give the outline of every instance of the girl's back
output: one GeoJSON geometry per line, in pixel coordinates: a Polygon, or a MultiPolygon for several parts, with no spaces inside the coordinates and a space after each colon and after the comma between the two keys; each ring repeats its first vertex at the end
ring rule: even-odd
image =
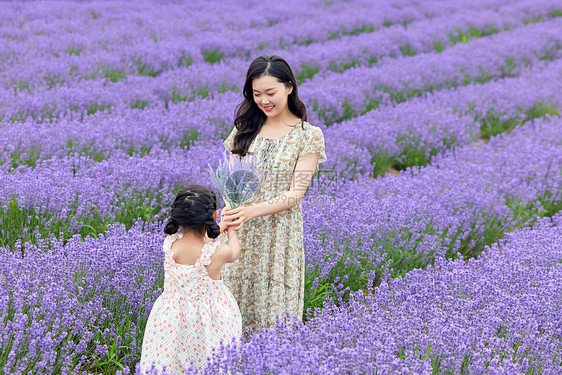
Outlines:
{"type": "Polygon", "coordinates": [[[141,362],[141,369],[149,369],[153,361],[158,368],[166,366],[169,372],[184,372],[192,359],[197,367],[202,368],[206,362],[206,357],[211,353],[213,348],[217,348],[222,340],[229,342],[240,337],[242,328],[240,312],[236,301],[220,277],[220,267],[218,263],[218,279],[211,278],[207,269],[215,259],[220,264],[221,255],[215,253],[221,246],[218,241],[205,243],[201,249],[201,256],[191,264],[183,264],[184,259],[193,258],[195,251],[183,251],[181,256],[174,256],[174,242],[181,241],[183,235],[179,233],[165,237],[163,247],[165,255],[164,267],[165,271],[164,290],[152,308],[145,332],[141,362]]]}
{"type": "Polygon", "coordinates": [[[219,272],[223,264],[237,259],[241,251],[234,227],[222,221],[220,225],[216,223],[218,200],[216,194],[210,189],[202,185],[189,185],[178,193],[172,207],[172,214],[163,231],[168,235],[163,242],[165,276],[163,293],[156,300],[150,313],[144,334],[140,366],[142,373],[154,365],[159,371],[166,367],[168,373],[184,373],[190,366],[190,361],[200,370],[206,363],[207,357],[220,346],[221,340],[227,343],[240,338],[242,329],[240,312],[236,300],[223,282],[219,272]],[[229,242],[221,245],[218,241],[211,242],[210,238],[217,238],[221,232],[228,232],[229,242]]]}
{"type": "MultiPolygon", "coordinates": [[[[174,265],[183,266],[196,265],[198,260],[203,256],[204,246],[215,246],[208,242],[200,241],[189,238],[180,234],[177,240],[173,241],[169,251],[173,254],[172,258],[174,265]]],[[[206,266],[209,277],[214,280],[221,280],[221,269],[224,264],[234,260],[235,259],[229,259],[230,254],[226,252],[224,246],[221,248],[220,244],[213,252],[211,256],[212,261],[208,264],[206,266]]]]}

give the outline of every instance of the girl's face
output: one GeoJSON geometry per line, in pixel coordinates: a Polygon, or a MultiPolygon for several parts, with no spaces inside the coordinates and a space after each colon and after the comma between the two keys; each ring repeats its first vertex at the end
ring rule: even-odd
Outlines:
{"type": "Polygon", "coordinates": [[[287,103],[289,94],[291,94],[293,87],[287,87],[273,76],[265,75],[252,81],[253,97],[255,102],[261,110],[265,113],[268,118],[273,118],[281,115],[284,117],[289,111],[287,103]]]}

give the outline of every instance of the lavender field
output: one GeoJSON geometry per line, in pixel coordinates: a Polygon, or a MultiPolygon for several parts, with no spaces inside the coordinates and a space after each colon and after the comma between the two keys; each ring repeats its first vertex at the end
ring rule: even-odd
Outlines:
{"type": "Polygon", "coordinates": [[[217,164],[224,151],[222,143],[233,127],[234,108],[241,100],[246,70],[253,59],[262,54],[278,54],[287,60],[297,76],[310,123],[323,129],[328,161],[321,165],[303,201],[306,260],[305,322],[280,323],[276,328],[259,331],[238,346],[225,345],[198,374],[562,374],[562,3],[558,0],[315,0],[268,3],[239,0],[228,2],[194,0],[155,2],[95,1],[4,2],[0,18],[0,355],[0,374],[136,374],[147,317],[163,286],[162,230],[172,199],[181,186],[192,182],[211,185],[207,164],[217,164]]]}

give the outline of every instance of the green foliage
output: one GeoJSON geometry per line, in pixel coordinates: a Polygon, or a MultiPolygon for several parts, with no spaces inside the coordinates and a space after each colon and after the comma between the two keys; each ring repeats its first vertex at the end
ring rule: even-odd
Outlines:
{"type": "Polygon", "coordinates": [[[481,136],[484,140],[502,133],[509,133],[516,127],[524,124],[529,121],[548,115],[561,117],[558,106],[541,102],[535,102],[528,111],[521,108],[516,108],[519,114],[506,117],[506,113],[497,111],[493,108],[489,108],[485,115],[481,116],[475,116],[475,120],[481,124],[480,128],[481,136]]]}
{"type": "Polygon", "coordinates": [[[190,96],[185,92],[180,92],[179,89],[175,88],[173,88],[172,91],[172,97],[171,101],[174,103],[186,101],[191,100],[191,96],[190,96]]]}
{"type": "Polygon", "coordinates": [[[194,142],[198,139],[199,134],[197,129],[189,129],[184,132],[183,131],[182,139],[180,143],[180,147],[184,148],[189,149],[193,143],[194,142]]]}
{"type": "Polygon", "coordinates": [[[338,38],[340,35],[341,34],[337,31],[330,31],[328,36],[327,39],[328,40],[332,40],[338,38]]]}
{"type": "MultiPolygon", "coordinates": [[[[321,308],[327,299],[337,300],[338,293],[343,295],[344,300],[348,298],[350,290],[367,290],[380,283],[381,277],[386,264],[382,264],[374,265],[369,258],[369,254],[365,254],[359,255],[357,248],[361,248],[361,239],[357,237],[351,237],[346,240],[337,241],[332,245],[337,253],[342,253],[335,265],[327,275],[322,276],[322,270],[317,266],[312,266],[306,271],[305,287],[304,310],[312,314],[314,309],[321,308]],[[374,281],[371,278],[371,274],[376,274],[374,281]],[[314,281],[318,286],[314,287],[314,281]]],[[[324,246],[328,246],[327,241],[333,241],[333,237],[328,234],[325,234],[320,237],[324,246]]],[[[385,249],[389,249],[392,245],[388,242],[385,249]]]]}
{"type": "Polygon", "coordinates": [[[225,80],[225,82],[222,82],[220,86],[217,91],[219,92],[217,93],[224,93],[230,91],[231,91],[235,92],[240,90],[241,89],[237,86],[232,84],[228,84],[225,80]]]}
{"type": "Polygon", "coordinates": [[[538,118],[543,117],[547,115],[561,117],[560,111],[557,105],[550,104],[542,102],[536,102],[530,109],[524,112],[527,115],[524,122],[532,120],[538,118]]]}
{"type": "Polygon", "coordinates": [[[46,86],[50,89],[58,85],[64,84],[65,79],[57,75],[49,75],[51,74],[44,76],[43,78],[46,86]]]}
{"type": "Polygon", "coordinates": [[[295,75],[295,77],[299,83],[301,83],[305,80],[311,78],[319,72],[320,68],[320,66],[307,63],[302,63],[300,67],[300,71],[298,71],[295,75]]]}
{"type": "Polygon", "coordinates": [[[454,147],[457,143],[456,137],[452,136],[444,136],[438,148],[430,148],[426,143],[422,144],[418,137],[411,133],[398,135],[396,142],[403,151],[397,156],[390,156],[387,151],[378,148],[369,150],[372,156],[370,161],[373,168],[370,177],[384,176],[390,167],[398,171],[417,166],[424,166],[430,163],[433,157],[447,149],[454,147]]]}
{"type": "Polygon", "coordinates": [[[90,104],[87,109],[86,113],[88,114],[86,115],[91,115],[99,111],[103,111],[108,108],[110,107],[104,104],[99,104],[96,100],[95,102],[90,104]]]}
{"type": "MultiPolygon", "coordinates": [[[[207,84],[201,86],[196,89],[192,87],[188,89],[180,89],[175,86],[172,90],[172,96],[171,101],[174,103],[186,101],[190,101],[198,97],[203,98],[207,98],[210,94],[211,90],[207,84]]],[[[236,91],[240,89],[236,86],[231,86],[224,82],[222,82],[218,90],[219,92],[236,91]]]]}
{"type": "Polygon", "coordinates": [[[198,97],[202,98],[206,98],[208,97],[210,93],[210,89],[208,85],[205,84],[197,89],[195,92],[198,97]]]}
{"type": "Polygon", "coordinates": [[[416,51],[412,49],[411,45],[407,44],[400,47],[400,50],[403,56],[414,56],[418,53],[416,51]]]}
{"type": "MultiPolygon", "coordinates": [[[[80,215],[77,214],[80,203],[78,201],[70,202],[70,209],[63,215],[56,211],[37,207],[33,205],[23,205],[19,203],[16,197],[9,201],[6,208],[0,210],[0,217],[4,231],[4,236],[0,237],[0,247],[9,247],[12,252],[16,250],[16,242],[37,244],[38,239],[53,236],[65,242],[78,233],[83,239],[87,236],[97,237],[106,231],[110,223],[124,223],[127,229],[131,227],[135,221],[140,220],[147,222],[156,220],[156,215],[161,211],[163,196],[157,196],[155,192],[147,191],[137,191],[133,189],[132,193],[127,196],[123,195],[115,202],[115,207],[121,207],[114,214],[113,218],[101,214],[94,203],[90,210],[80,215]],[[143,204],[154,200],[159,203],[155,206],[148,206],[143,204]]],[[[20,250],[23,256],[25,246],[22,246],[20,250]]]]}
{"type": "Polygon", "coordinates": [[[360,26],[362,27],[356,27],[354,26],[350,29],[342,29],[341,31],[341,35],[358,35],[364,33],[372,33],[377,31],[377,29],[374,25],[370,24],[364,24],[360,26]]]}
{"type": "Polygon", "coordinates": [[[533,16],[523,20],[523,24],[526,25],[538,23],[544,20],[542,15],[536,15],[538,16],[533,16]]]}
{"type": "MultiPolygon", "coordinates": [[[[7,207],[0,210],[4,235],[0,237],[0,247],[8,247],[13,252],[18,250],[23,258],[25,247],[24,245],[16,250],[16,243],[28,243],[37,244],[37,233],[42,238],[46,238],[51,234],[58,233],[67,234],[72,230],[69,223],[63,220],[55,218],[55,215],[47,210],[40,210],[32,207],[26,208],[18,202],[16,197],[15,197],[7,203],[7,207]]],[[[67,239],[71,237],[67,235],[67,239]]]]}
{"type": "Polygon", "coordinates": [[[143,145],[139,147],[133,144],[132,143],[126,151],[127,155],[132,156],[136,156],[143,157],[148,154],[149,154],[153,146],[149,145],[143,145]]]}
{"type": "Polygon", "coordinates": [[[109,151],[97,149],[93,144],[95,143],[83,144],[76,140],[69,137],[65,146],[66,151],[67,155],[82,155],[87,157],[97,162],[105,160],[109,157],[110,153],[109,151]]]}
{"type": "Polygon", "coordinates": [[[124,72],[119,70],[116,70],[105,67],[104,68],[103,66],[102,71],[104,77],[110,79],[110,81],[115,83],[122,79],[126,76],[124,72]]]}
{"type": "Polygon", "coordinates": [[[371,163],[372,167],[373,165],[373,170],[371,176],[374,177],[381,176],[385,175],[386,171],[387,171],[396,164],[396,157],[390,157],[386,151],[382,150],[376,150],[372,152],[371,163]]]}
{"type": "Polygon", "coordinates": [[[544,51],[535,52],[534,55],[538,58],[543,61],[553,61],[556,59],[558,52],[561,48],[561,44],[557,43],[543,50],[544,51]]]}
{"type": "Polygon", "coordinates": [[[368,98],[365,104],[364,108],[361,112],[361,116],[362,115],[372,110],[378,109],[380,107],[381,101],[377,98],[368,98]]]}
{"type": "Polygon", "coordinates": [[[415,21],[415,19],[411,18],[407,18],[409,19],[405,19],[400,22],[401,25],[405,27],[403,28],[407,28],[408,24],[409,25],[415,21]]]}
{"type": "Polygon", "coordinates": [[[18,80],[14,82],[14,92],[17,96],[17,92],[20,91],[29,91],[30,89],[30,83],[27,81],[22,81],[18,80]]]}
{"type": "Polygon", "coordinates": [[[218,49],[212,49],[210,50],[205,50],[201,51],[201,53],[205,61],[211,64],[217,63],[221,61],[224,57],[224,54],[218,49]]]}
{"type": "Polygon", "coordinates": [[[131,103],[131,108],[134,109],[138,109],[143,110],[148,104],[149,103],[145,100],[142,100],[138,98],[131,103]]]}
{"type": "Polygon", "coordinates": [[[74,48],[70,47],[66,49],[66,53],[69,55],[74,55],[79,56],[82,51],[82,49],[78,48],[74,48]]]}
{"type": "Polygon", "coordinates": [[[144,63],[141,58],[138,58],[134,63],[137,69],[139,75],[142,76],[157,77],[163,72],[162,69],[158,69],[149,64],[144,63]]]}
{"type": "MultiPolygon", "coordinates": [[[[29,166],[33,168],[35,167],[37,162],[41,157],[41,147],[37,146],[27,150],[23,151],[18,149],[14,150],[11,154],[10,158],[12,159],[7,161],[10,162],[9,170],[15,168],[20,165],[25,165],[29,166]]],[[[0,161],[0,166],[6,163],[5,159],[4,161],[0,161]]]]}
{"type": "Polygon", "coordinates": [[[178,59],[177,63],[177,67],[180,68],[184,67],[183,68],[191,66],[193,63],[193,59],[185,54],[186,53],[182,53],[181,57],[178,59]]]}
{"type": "Polygon", "coordinates": [[[329,66],[328,64],[328,69],[334,72],[342,72],[358,66],[358,64],[357,60],[350,60],[352,61],[340,62],[342,63],[337,63],[334,61],[330,61],[329,66]]]}
{"type": "Polygon", "coordinates": [[[304,312],[305,311],[311,310],[311,314],[315,309],[321,309],[324,303],[328,297],[332,284],[329,282],[325,282],[320,285],[317,285],[315,289],[313,282],[315,277],[319,274],[319,270],[316,268],[311,272],[305,272],[304,312]]]}
{"type": "Polygon", "coordinates": [[[510,132],[521,123],[519,116],[503,119],[504,115],[503,113],[498,112],[494,109],[490,107],[484,116],[478,117],[475,119],[481,124],[480,129],[480,136],[485,139],[495,136],[502,133],[508,133],[510,132]]]}

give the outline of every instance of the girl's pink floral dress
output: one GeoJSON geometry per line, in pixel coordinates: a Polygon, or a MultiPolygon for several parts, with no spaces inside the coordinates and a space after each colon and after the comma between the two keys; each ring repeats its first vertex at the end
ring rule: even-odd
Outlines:
{"type": "Polygon", "coordinates": [[[158,370],[166,366],[168,373],[181,373],[188,368],[191,360],[199,369],[205,365],[207,356],[216,348],[220,346],[220,341],[231,342],[233,338],[238,340],[241,335],[241,316],[237,303],[232,294],[222,281],[211,279],[205,266],[211,264],[211,257],[219,245],[218,241],[206,243],[203,247],[201,256],[194,265],[183,265],[174,263],[171,244],[183,235],[179,233],[165,237],[163,248],[165,255],[164,267],[165,273],[164,290],[154,303],[145,330],[142,348],[141,363],[141,373],[150,368],[153,362],[158,370]]]}

